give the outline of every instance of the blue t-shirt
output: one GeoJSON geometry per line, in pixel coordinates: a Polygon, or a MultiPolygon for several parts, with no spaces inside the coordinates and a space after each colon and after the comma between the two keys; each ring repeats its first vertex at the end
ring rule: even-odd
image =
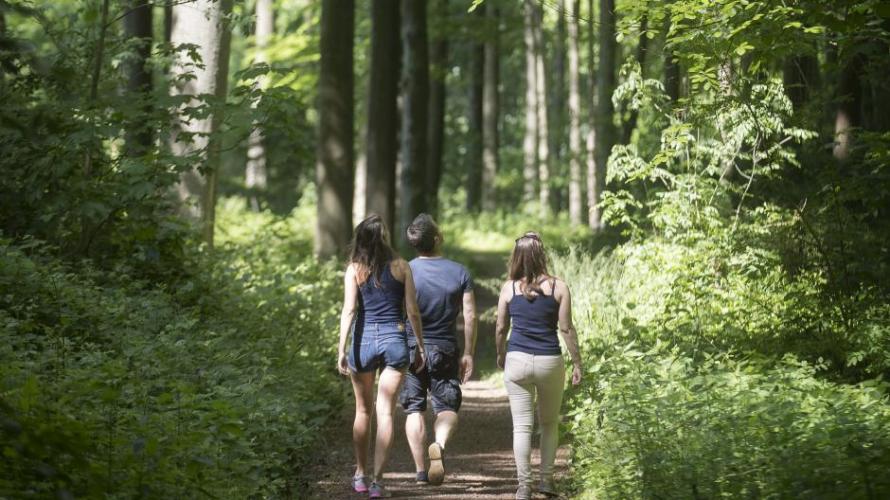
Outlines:
{"type": "MultiPolygon", "coordinates": [[[[473,290],[473,284],[469,273],[465,267],[458,263],[441,257],[434,258],[414,258],[409,264],[411,268],[416,290],[417,301],[422,320],[424,343],[440,345],[456,345],[456,318],[462,306],[463,293],[473,290]]],[[[408,341],[412,346],[416,341],[408,322],[408,341]]]]}

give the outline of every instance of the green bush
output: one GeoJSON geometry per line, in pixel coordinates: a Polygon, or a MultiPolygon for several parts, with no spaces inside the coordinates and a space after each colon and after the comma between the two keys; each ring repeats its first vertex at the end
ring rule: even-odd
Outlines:
{"type": "MultiPolygon", "coordinates": [[[[777,337],[797,330],[790,326],[800,313],[783,298],[762,295],[769,276],[745,279],[745,266],[730,266],[722,271],[723,282],[700,281],[709,275],[718,251],[652,240],[642,244],[625,244],[610,254],[591,255],[576,251],[553,255],[554,271],[572,285],[576,321],[585,358],[586,383],[570,402],[575,480],[583,498],[674,498],[753,497],[880,498],[890,493],[890,482],[882,472],[890,465],[890,414],[885,383],[874,380],[848,386],[831,381],[829,366],[803,362],[772,349],[770,358],[758,353],[769,351],[757,337],[768,331],[759,321],[777,329],[777,337]],[[758,319],[758,300],[776,304],[758,319]],[[729,314],[736,308],[754,315],[729,314]]],[[[803,295],[794,304],[817,304],[813,296],[803,295]]],[[[861,320],[873,329],[884,323],[861,320]]]]}
{"type": "Polygon", "coordinates": [[[48,495],[109,498],[210,496],[232,498],[287,495],[323,425],[345,400],[333,369],[340,276],[333,266],[316,264],[294,218],[276,219],[267,214],[241,217],[223,209],[220,220],[240,220],[239,230],[253,233],[250,238],[222,243],[214,253],[189,255],[190,275],[161,284],[132,279],[133,269],[124,266],[102,271],[86,261],[73,264],[55,258],[53,250],[33,241],[14,244],[4,239],[0,256],[0,412],[2,449],[0,495],[42,499],[48,495]]]}

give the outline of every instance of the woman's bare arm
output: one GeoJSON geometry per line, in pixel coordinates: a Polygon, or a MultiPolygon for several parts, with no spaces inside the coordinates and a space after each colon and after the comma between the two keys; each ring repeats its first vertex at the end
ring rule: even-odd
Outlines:
{"type": "Polygon", "coordinates": [[[512,281],[508,281],[503,284],[498,300],[496,327],[495,335],[496,335],[497,362],[499,367],[503,369],[506,353],[506,338],[510,323],[509,310],[508,306],[509,302],[512,298],[512,281]]]}
{"type": "Polygon", "coordinates": [[[355,316],[357,303],[358,287],[354,266],[351,263],[346,270],[344,278],[344,297],[340,321],[340,332],[338,348],[338,371],[344,375],[348,375],[348,369],[346,363],[346,346],[347,338],[355,316]]]}
{"type": "Polygon", "coordinates": [[[572,317],[572,312],[571,295],[568,286],[561,280],[557,279],[555,285],[554,296],[559,303],[559,310],[558,319],[560,332],[566,345],[573,363],[573,373],[572,382],[574,386],[580,383],[582,369],[580,352],[578,340],[572,317]]]}

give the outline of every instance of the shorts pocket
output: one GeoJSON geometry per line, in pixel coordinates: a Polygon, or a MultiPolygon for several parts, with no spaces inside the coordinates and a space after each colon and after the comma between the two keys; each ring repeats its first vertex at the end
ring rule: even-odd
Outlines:
{"type": "Polygon", "coordinates": [[[431,376],[439,378],[445,378],[453,376],[457,373],[457,351],[456,347],[450,346],[441,346],[431,345],[428,349],[428,360],[427,364],[431,376]]]}

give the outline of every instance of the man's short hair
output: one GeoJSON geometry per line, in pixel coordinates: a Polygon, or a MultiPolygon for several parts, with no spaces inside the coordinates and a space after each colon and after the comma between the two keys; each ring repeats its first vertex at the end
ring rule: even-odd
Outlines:
{"type": "Polygon", "coordinates": [[[420,213],[407,228],[407,235],[409,244],[418,252],[423,253],[429,253],[434,250],[436,243],[436,238],[439,233],[439,229],[436,223],[432,217],[425,213],[420,213]]]}

